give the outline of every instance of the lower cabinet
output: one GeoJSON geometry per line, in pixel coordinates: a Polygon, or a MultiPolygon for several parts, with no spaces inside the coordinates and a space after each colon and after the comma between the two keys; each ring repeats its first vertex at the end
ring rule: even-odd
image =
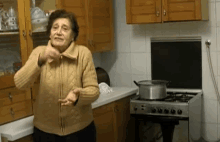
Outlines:
{"type": "MultiPolygon", "coordinates": [[[[108,104],[99,107],[94,109],[93,110],[94,121],[96,126],[97,134],[97,142],[133,142],[132,137],[133,134],[135,133],[127,129],[131,129],[135,128],[133,127],[128,126],[130,125],[132,126],[134,122],[130,120],[130,98],[133,96],[129,96],[129,97],[124,98],[108,104]],[[133,122],[132,124],[130,123],[133,122]]],[[[23,138],[19,139],[13,142],[33,142],[33,138],[32,135],[30,135],[23,138]]],[[[2,137],[2,142],[11,142],[4,138],[2,137]]]]}
{"type": "Polygon", "coordinates": [[[124,142],[128,140],[127,134],[128,130],[128,124],[130,120],[130,96],[119,100],[105,105],[94,109],[93,110],[94,119],[97,131],[97,142],[104,142],[102,141],[111,142],[124,142]]]}
{"type": "Polygon", "coordinates": [[[1,125],[20,119],[29,116],[33,114],[32,109],[31,95],[31,91],[29,90],[24,91],[22,90],[18,90],[17,88],[14,87],[10,88],[4,89],[0,91],[0,125],[1,125]]]}

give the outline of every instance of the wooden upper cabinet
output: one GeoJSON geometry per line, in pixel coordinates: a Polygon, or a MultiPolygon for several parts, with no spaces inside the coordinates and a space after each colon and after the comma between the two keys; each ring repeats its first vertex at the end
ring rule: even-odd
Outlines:
{"type": "Polygon", "coordinates": [[[126,7],[127,23],[130,24],[148,23],[160,23],[161,21],[161,0],[126,0],[126,7]]]}
{"type": "Polygon", "coordinates": [[[163,19],[164,22],[169,21],[189,21],[204,20],[208,20],[208,10],[207,5],[208,7],[208,1],[206,0],[163,0],[163,7],[162,11],[163,19]]]}
{"type": "Polygon", "coordinates": [[[172,21],[172,22],[181,21],[191,21],[208,20],[208,1],[206,0],[126,0],[126,9],[127,23],[130,24],[134,24],[155,23],[160,23],[172,21]]]}
{"type": "Polygon", "coordinates": [[[77,44],[88,46],[88,38],[87,29],[88,25],[86,13],[85,0],[63,0],[61,4],[62,4],[62,8],[70,12],[73,12],[75,15],[77,19],[77,21],[79,25],[79,34],[77,40],[77,44]]]}
{"type": "Polygon", "coordinates": [[[113,1],[111,0],[88,0],[88,9],[89,25],[90,41],[89,41],[91,45],[93,48],[93,52],[100,52],[113,50],[113,44],[114,40],[113,31],[113,10],[112,5],[113,1]]]}
{"type": "Polygon", "coordinates": [[[77,40],[78,44],[87,46],[93,53],[96,52],[101,52],[113,50],[113,42],[114,38],[113,33],[113,10],[112,5],[113,1],[111,0],[73,0],[75,1],[69,0],[57,0],[57,4],[58,8],[61,8],[74,13],[76,15],[79,26],[79,36],[77,40]]]}

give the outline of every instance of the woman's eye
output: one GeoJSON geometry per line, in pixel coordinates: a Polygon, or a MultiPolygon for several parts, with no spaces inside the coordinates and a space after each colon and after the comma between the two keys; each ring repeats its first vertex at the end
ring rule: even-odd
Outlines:
{"type": "Polygon", "coordinates": [[[69,29],[67,28],[62,28],[66,31],[69,29]]]}
{"type": "Polygon", "coordinates": [[[59,27],[53,27],[53,29],[57,29],[59,27]]]}

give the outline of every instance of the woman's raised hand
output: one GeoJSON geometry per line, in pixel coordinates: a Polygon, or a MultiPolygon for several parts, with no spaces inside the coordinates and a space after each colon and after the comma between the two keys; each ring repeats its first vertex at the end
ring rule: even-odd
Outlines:
{"type": "Polygon", "coordinates": [[[48,59],[48,63],[49,62],[53,60],[57,61],[58,59],[59,61],[60,53],[58,49],[57,51],[57,49],[52,47],[50,43],[51,42],[49,42],[43,54],[41,56],[40,54],[40,59],[44,61],[45,63],[48,59]]]}

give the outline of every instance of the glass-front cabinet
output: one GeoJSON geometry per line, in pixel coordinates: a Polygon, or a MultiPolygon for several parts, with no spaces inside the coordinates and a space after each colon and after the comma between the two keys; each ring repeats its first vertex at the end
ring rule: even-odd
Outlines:
{"type": "Polygon", "coordinates": [[[40,45],[46,45],[48,41],[49,37],[46,33],[46,28],[50,11],[56,9],[55,4],[57,0],[1,0],[0,3],[0,125],[19,119],[25,117],[29,116],[33,114],[33,109],[32,104],[33,102],[31,94],[31,89],[25,90],[19,90],[15,87],[14,80],[14,76],[17,71],[24,65],[28,58],[32,50],[36,47],[40,45]]]}
{"type": "Polygon", "coordinates": [[[27,59],[27,46],[25,40],[26,33],[25,32],[25,26],[23,18],[24,18],[24,12],[22,8],[24,7],[24,3],[20,3],[20,0],[3,0],[1,1],[0,2],[0,89],[6,88],[14,86],[14,84],[13,77],[15,72],[24,64],[27,59]]]}
{"type": "Polygon", "coordinates": [[[0,89],[8,88],[11,87],[15,87],[13,79],[15,73],[24,65],[28,58],[32,50],[39,45],[43,45],[47,44],[49,37],[46,33],[46,28],[49,14],[50,10],[55,10],[55,0],[1,0],[0,3],[0,89]]]}

